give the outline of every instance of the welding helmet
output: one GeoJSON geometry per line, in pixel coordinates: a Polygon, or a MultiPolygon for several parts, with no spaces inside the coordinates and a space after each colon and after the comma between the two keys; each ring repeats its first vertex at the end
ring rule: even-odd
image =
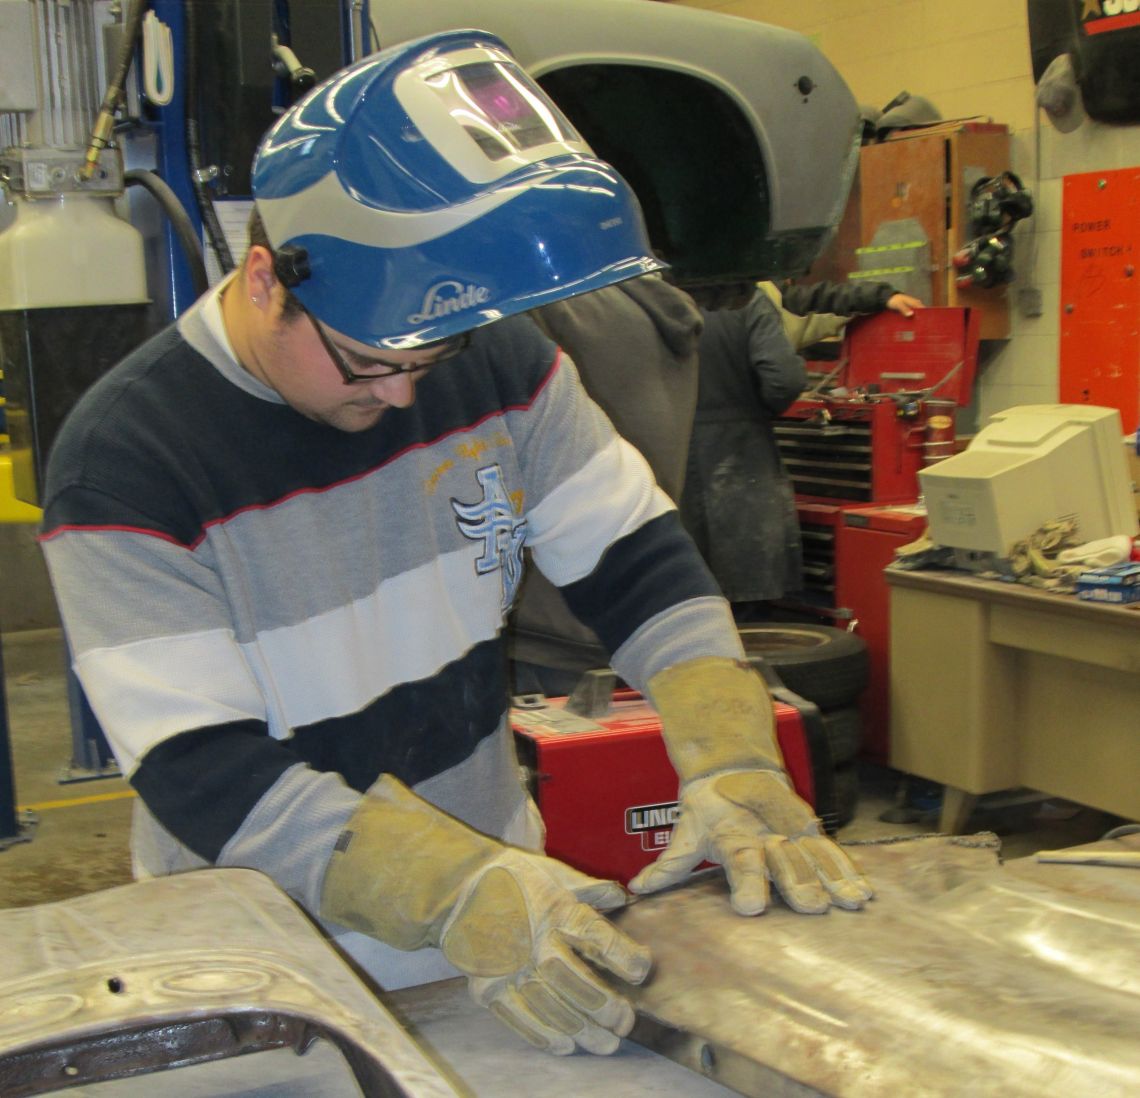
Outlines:
{"type": "Polygon", "coordinates": [[[884,109],[877,122],[877,127],[880,132],[896,129],[916,128],[932,124],[942,120],[941,114],[931,101],[925,97],[912,95],[908,92],[904,91],[899,93],[884,109]]]}
{"type": "Polygon", "coordinates": [[[634,194],[613,167],[598,159],[550,99],[519,66],[502,40],[481,30],[460,30],[431,35],[372,55],[330,77],[284,114],[262,141],[253,165],[252,182],[256,206],[277,257],[277,275],[315,317],[349,338],[383,349],[410,349],[528,309],[665,267],[652,255],[634,194]]]}

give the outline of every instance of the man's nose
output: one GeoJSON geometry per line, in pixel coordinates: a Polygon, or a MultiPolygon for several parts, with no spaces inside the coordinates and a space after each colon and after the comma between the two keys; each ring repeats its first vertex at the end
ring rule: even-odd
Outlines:
{"type": "Polygon", "coordinates": [[[375,397],[390,406],[400,408],[410,407],[415,402],[415,390],[417,379],[416,375],[408,373],[397,373],[375,380],[369,384],[369,388],[375,397]]]}

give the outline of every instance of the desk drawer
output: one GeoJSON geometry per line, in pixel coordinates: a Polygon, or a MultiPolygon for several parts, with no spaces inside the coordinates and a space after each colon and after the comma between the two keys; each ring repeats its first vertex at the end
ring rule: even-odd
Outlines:
{"type": "Polygon", "coordinates": [[[1022,608],[996,603],[990,605],[989,641],[1012,648],[1089,664],[1140,676],[1140,611],[1137,611],[1137,628],[1128,628],[1125,623],[1107,620],[1102,622],[1069,616],[1060,617],[1030,608],[1022,608]]]}

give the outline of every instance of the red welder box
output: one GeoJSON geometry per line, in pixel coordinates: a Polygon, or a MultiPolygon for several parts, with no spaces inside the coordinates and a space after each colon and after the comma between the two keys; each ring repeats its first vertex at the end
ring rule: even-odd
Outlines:
{"type": "MultiPolygon", "coordinates": [[[[659,716],[638,692],[618,690],[608,713],[599,718],[582,717],[566,709],[567,699],[533,695],[516,698],[510,714],[520,760],[529,773],[532,792],[547,829],[546,853],[588,874],[625,883],[667,847],[677,812],[678,779],[665,749],[659,716]]],[[[775,701],[776,729],[785,765],[797,793],[823,815],[817,794],[830,795],[830,762],[818,752],[827,742],[809,733],[818,717],[818,709],[792,695],[804,711],[782,701],[775,701]]]]}

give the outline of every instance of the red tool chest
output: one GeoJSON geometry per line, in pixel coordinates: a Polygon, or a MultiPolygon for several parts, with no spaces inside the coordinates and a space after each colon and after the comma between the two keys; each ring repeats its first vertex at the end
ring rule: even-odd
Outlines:
{"type": "Polygon", "coordinates": [[[839,503],[884,503],[914,501],[919,495],[917,473],[932,454],[931,448],[953,440],[953,407],[969,404],[977,365],[978,318],[969,308],[921,308],[910,319],[888,311],[850,323],[842,354],[826,386],[795,402],[773,426],[780,454],[799,499],[839,503]]]}
{"type": "Polygon", "coordinates": [[[889,593],[883,571],[894,559],[896,549],[919,538],[927,526],[925,511],[912,504],[876,507],[843,508],[835,537],[835,605],[844,609],[855,623],[855,631],[866,643],[868,652],[869,680],[860,702],[863,729],[861,753],[867,758],[885,765],[889,757],[889,593]]]}
{"type": "Polygon", "coordinates": [[[882,571],[893,559],[896,548],[921,536],[926,516],[915,504],[919,496],[918,470],[954,452],[954,410],[970,402],[977,365],[979,321],[973,309],[924,308],[908,319],[890,311],[851,322],[830,385],[808,399],[799,399],[774,427],[780,454],[795,487],[804,556],[804,593],[815,608],[834,614],[838,627],[852,626],[867,645],[871,678],[860,704],[864,724],[862,755],[876,761],[887,761],[889,734],[889,605],[882,571]]]}

